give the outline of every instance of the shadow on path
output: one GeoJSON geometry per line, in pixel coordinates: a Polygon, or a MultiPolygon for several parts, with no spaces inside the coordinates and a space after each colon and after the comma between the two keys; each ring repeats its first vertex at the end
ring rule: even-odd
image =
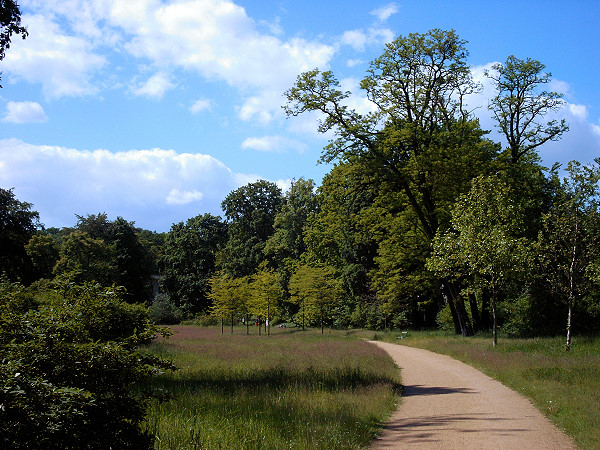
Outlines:
{"type": "Polygon", "coordinates": [[[473,389],[467,388],[459,388],[441,387],[418,385],[404,385],[402,392],[402,397],[415,396],[420,395],[420,396],[453,394],[457,393],[474,394],[479,393],[479,391],[473,389]]]}

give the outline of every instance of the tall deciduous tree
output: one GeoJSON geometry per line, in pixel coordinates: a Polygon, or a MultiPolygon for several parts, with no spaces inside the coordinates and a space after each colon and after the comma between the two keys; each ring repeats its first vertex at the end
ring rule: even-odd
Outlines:
{"type": "MultiPolygon", "coordinates": [[[[295,86],[286,92],[288,103],[285,109],[290,117],[309,111],[319,111],[324,117],[319,126],[320,132],[335,131],[337,138],[324,149],[323,160],[330,162],[336,160],[360,163],[365,171],[374,175],[379,182],[386,182],[396,191],[402,192],[417,218],[421,231],[429,240],[433,239],[440,225],[445,226],[441,210],[444,203],[453,201],[462,186],[468,185],[469,176],[477,166],[473,163],[494,154],[496,147],[483,140],[484,133],[465,107],[463,100],[465,95],[473,92],[476,88],[466,61],[467,51],[465,44],[454,32],[435,29],[423,34],[410,34],[406,37],[400,37],[387,45],[384,53],[372,62],[361,85],[371,103],[372,112],[361,114],[347,106],[351,93],[339,91],[339,83],[330,72],[309,71],[299,76],[295,86]],[[434,170],[433,162],[441,164],[444,172],[458,175],[462,173],[442,166],[455,155],[479,154],[471,160],[465,182],[455,185],[433,183],[440,174],[434,170]],[[455,187],[458,191],[448,192],[449,187],[455,187]]],[[[464,336],[472,332],[466,310],[458,297],[454,295],[457,289],[449,289],[452,298],[458,299],[452,306],[458,319],[457,328],[464,336]]]]}
{"type": "Polygon", "coordinates": [[[566,303],[568,310],[566,330],[566,350],[570,349],[571,341],[573,308],[577,301],[590,292],[594,280],[599,281],[594,269],[600,261],[600,190],[598,186],[600,175],[599,160],[594,164],[586,167],[575,161],[570,162],[567,169],[568,175],[561,182],[554,205],[544,217],[542,230],[539,237],[540,255],[545,279],[553,292],[557,294],[566,303]]]}
{"type": "Polygon", "coordinates": [[[248,305],[248,309],[249,313],[265,320],[268,335],[270,333],[270,327],[273,319],[279,316],[279,305],[283,296],[283,292],[280,286],[278,275],[274,271],[262,268],[257,274],[253,276],[252,281],[250,286],[251,294],[248,305]]]}
{"type": "Polygon", "coordinates": [[[187,313],[194,313],[208,310],[211,304],[209,297],[209,286],[208,281],[215,272],[217,254],[225,244],[227,233],[227,226],[220,218],[209,214],[203,214],[187,220],[185,224],[181,222],[172,226],[166,238],[164,246],[164,254],[160,261],[162,272],[161,285],[175,305],[181,308],[187,313]]]}
{"type": "Polygon", "coordinates": [[[250,183],[231,192],[221,204],[228,222],[228,240],[224,249],[220,265],[228,274],[234,277],[240,277],[250,275],[256,272],[259,266],[265,259],[264,251],[267,240],[273,234],[275,217],[280,210],[283,200],[281,191],[276,184],[263,180],[254,183],[250,183]]]}
{"type": "Polygon", "coordinates": [[[543,72],[545,65],[536,60],[528,58],[524,61],[513,56],[509,56],[504,64],[496,64],[486,74],[494,83],[496,90],[496,96],[490,101],[489,108],[493,113],[497,126],[506,138],[510,155],[510,161],[515,164],[546,142],[559,139],[569,128],[565,120],[551,119],[544,123],[544,117],[549,113],[557,111],[564,103],[562,99],[562,94],[544,90],[544,86],[549,83],[552,74],[543,72]]]}

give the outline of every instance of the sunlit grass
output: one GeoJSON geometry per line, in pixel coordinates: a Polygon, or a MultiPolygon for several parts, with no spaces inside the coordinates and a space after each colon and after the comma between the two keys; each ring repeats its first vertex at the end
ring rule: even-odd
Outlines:
{"type": "Polygon", "coordinates": [[[295,332],[277,329],[270,337],[256,335],[255,329],[249,337],[240,326],[235,335],[221,334],[218,328],[176,327],[174,337],[151,345],[150,351],[172,359],[181,369],[175,373],[165,374],[156,383],[156,388],[162,388],[173,396],[172,400],[152,405],[147,422],[149,429],[157,435],[155,449],[188,448],[339,449],[362,448],[369,444],[381,424],[395,408],[398,397],[399,375],[397,367],[385,352],[365,342],[341,333],[295,332]]]}
{"type": "Polygon", "coordinates": [[[575,439],[581,448],[596,449],[600,448],[600,338],[574,338],[570,353],[564,350],[564,338],[500,339],[497,347],[493,349],[490,336],[463,338],[448,334],[410,332],[406,338],[400,340],[397,333],[380,334],[380,338],[394,342],[428,349],[440,353],[447,354],[472,365],[532,400],[536,406],[556,424],[575,439]]]}

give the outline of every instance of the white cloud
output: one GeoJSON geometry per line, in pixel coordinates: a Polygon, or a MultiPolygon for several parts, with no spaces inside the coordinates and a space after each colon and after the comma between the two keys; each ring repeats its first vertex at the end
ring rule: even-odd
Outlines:
{"type": "Polygon", "coordinates": [[[156,99],[161,99],[167,91],[177,86],[170,81],[169,75],[165,73],[157,73],[149,78],[145,83],[138,87],[133,89],[133,93],[138,96],[143,96],[156,99]]]}
{"type": "Polygon", "coordinates": [[[212,102],[208,99],[203,98],[199,99],[190,106],[189,110],[194,114],[205,110],[210,110],[212,107],[212,102]]]}
{"type": "Polygon", "coordinates": [[[18,102],[8,101],[6,113],[2,120],[5,122],[21,124],[28,123],[39,123],[46,122],[48,118],[47,117],[44,110],[40,104],[36,102],[18,102]]]}
{"type": "Polygon", "coordinates": [[[291,148],[301,153],[306,150],[307,146],[301,142],[281,136],[264,136],[262,137],[251,137],[244,140],[242,144],[242,149],[251,149],[263,152],[284,152],[291,148]]]}
{"type": "Polygon", "coordinates": [[[180,191],[179,189],[173,188],[169,193],[166,199],[167,204],[172,205],[184,205],[193,202],[198,202],[203,199],[204,195],[200,192],[196,190],[188,191],[180,191]]]}
{"type": "Polygon", "coordinates": [[[580,105],[572,104],[568,103],[567,106],[568,107],[571,114],[576,117],[583,119],[587,119],[588,115],[588,111],[586,106],[584,105],[580,105]]]}
{"type": "Polygon", "coordinates": [[[104,150],[89,151],[62,147],[32,145],[16,139],[0,140],[0,185],[14,187],[18,198],[34,204],[33,209],[39,211],[42,222],[49,226],[73,226],[75,214],[105,212],[111,217],[121,216],[129,220],[134,220],[141,227],[166,231],[172,223],[181,221],[201,213],[221,214],[220,204],[229,192],[247,182],[257,180],[257,176],[235,173],[214,157],[203,154],[180,153],[163,149],[133,150],[115,153],[104,150]]]}
{"type": "Polygon", "coordinates": [[[391,16],[399,11],[399,6],[393,2],[378,8],[371,11],[370,14],[376,16],[379,21],[383,22],[387,20],[391,16]]]}
{"type": "Polygon", "coordinates": [[[23,16],[22,22],[28,27],[29,35],[26,40],[14,39],[3,63],[3,71],[17,79],[23,79],[31,83],[40,83],[43,88],[44,95],[49,98],[56,98],[66,96],[82,96],[96,93],[97,89],[91,81],[93,72],[102,67],[106,62],[104,57],[94,52],[90,43],[83,38],[64,34],[58,25],[47,18],[39,15],[23,16]]]}
{"type": "Polygon", "coordinates": [[[364,51],[368,38],[363,30],[351,30],[343,33],[340,42],[344,45],[348,45],[358,51],[364,51]]]}

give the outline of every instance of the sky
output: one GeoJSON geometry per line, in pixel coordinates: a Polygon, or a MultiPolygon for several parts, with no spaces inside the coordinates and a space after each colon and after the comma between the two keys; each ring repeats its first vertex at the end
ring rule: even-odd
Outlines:
{"type": "Polygon", "coordinates": [[[564,95],[565,105],[556,115],[567,120],[571,129],[560,141],[547,144],[538,152],[546,166],[575,159],[587,165],[600,155],[600,26],[600,0],[552,1],[387,1],[207,0],[20,0],[22,23],[29,31],[28,39],[14,38],[4,60],[0,62],[0,188],[13,188],[18,200],[31,203],[46,227],[74,226],[78,216],[105,212],[111,221],[120,216],[142,228],[164,232],[174,224],[206,212],[222,216],[221,201],[234,189],[262,178],[274,182],[285,190],[295,178],[313,179],[318,186],[331,166],[316,163],[331,136],[318,135],[316,115],[285,118],[283,94],[301,73],[314,68],[333,71],[343,88],[354,92],[348,103],[362,113],[370,108],[358,85],[372,61],[384,51],[387,42],[410,33],[425,33],[432,28],[454,29],[467,43],[473,76],[482,83],[483,92],[471,100],[483,128],[491,131],[490,137],[501,142],[486,106],[492,92],[483,71],[511,56],[540,60],[552,75],[551,89],[564,95]]]}

